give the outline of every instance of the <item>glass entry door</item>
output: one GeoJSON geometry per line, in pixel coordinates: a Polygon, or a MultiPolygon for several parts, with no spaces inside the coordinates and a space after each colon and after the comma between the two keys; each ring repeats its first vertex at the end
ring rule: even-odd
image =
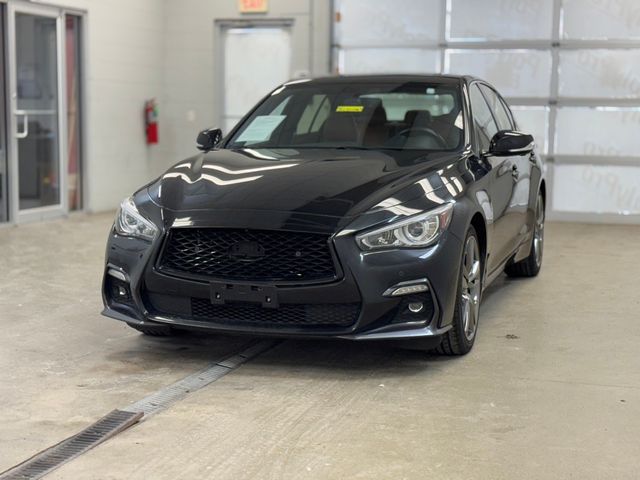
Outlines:
{"type": "Polygon", "coordinates": [[[32,5],[10,4],[8,13],[9,37],[10,123],[8,136],[11,141],[10,167],[13,172],[11,183],[12,216],[19,221],[57,216],[67,211],[67,203],[65,194],[65,139],[60,133],[64,131],[62,83],[62,52],[61,43],[62,13],[57,9],[32,5]]]}

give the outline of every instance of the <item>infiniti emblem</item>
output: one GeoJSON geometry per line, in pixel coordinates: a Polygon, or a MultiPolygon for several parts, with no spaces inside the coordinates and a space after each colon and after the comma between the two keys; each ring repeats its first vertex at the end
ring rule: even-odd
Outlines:
{"type": "Polygon", "coordinates": [[[233,260],[247,262],[255,261],[265,256],[265,248],[257,242],[241,241],[243,242],[238,242],[232,245],[229,250],[229,255],[233,260]]]}

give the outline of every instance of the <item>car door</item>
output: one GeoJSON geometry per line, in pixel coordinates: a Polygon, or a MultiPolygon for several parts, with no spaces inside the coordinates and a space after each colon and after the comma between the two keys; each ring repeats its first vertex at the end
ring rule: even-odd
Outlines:
{"type": "Polygon", "coordinates": [[[480,84],[476,82],[470,85],[469,93],[474,127],[476,147],[478,154],[482,156],[486,166],[489,170],[489,196],[492,212],[492,216],[489,227],[492,231],[492,240],[489,246],[487,261],[487,270],[490,274],[505,261],[513,249],[514,226],[509,215],[509,209],[514,192],[513,162],[511,157],[505,157],[483,156],[488,152],[491,139],[498,131],[498,126],[489,105],[480,89],[480,84]]]}
{"type": "MultiPolygon", "coordinates": [[[[513,193],[504,213],[507,217],[513,241],[512,251],[517,247],[526,238],[527,230],[527,210],[529,202],[529,196],[531,172],[531,166],[530,155],[516,155],[508,158],[511,163],[511,172],[513,183],[513,193]]],[[[479,84],[480,88],[486,99],[493,114],[499,130],[515,130],[516,126],[511,113],[502,97],[495,90],[484,84],[479,84]]]]}

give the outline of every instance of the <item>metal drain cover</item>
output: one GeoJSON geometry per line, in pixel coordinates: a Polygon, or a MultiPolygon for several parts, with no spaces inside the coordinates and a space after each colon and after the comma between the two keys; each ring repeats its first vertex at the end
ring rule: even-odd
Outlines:
{"type": "Polygon", "coordinates": [[[67,462],[75,458],[138,422],[141,418],[157,413],[189,394],[219,379],[252,358],[277,345],[277,341],[264,340],[247,345],[241,352],[232,354],[203,370],[190,375],[122,409],[113,411],[79,433],[35,455],[29,459],[1,473],[0,480],[25,480],[38,479],[67,462]]]}
{"type": "Polygon", "coordinates": [[[143,412],[131,412],[119,410],[115,410],[77,434],[39,453],[20,464],[0,474],[0,480],[25,480],[38,479],[67,462],[82,454],[139,421],[143,417],[143,412]]]}

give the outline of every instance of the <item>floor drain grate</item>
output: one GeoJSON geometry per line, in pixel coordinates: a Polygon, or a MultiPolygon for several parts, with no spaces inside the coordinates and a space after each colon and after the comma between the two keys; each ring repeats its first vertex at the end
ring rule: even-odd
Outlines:
{"type": "Polygon", "coordinates": [[[188,376],[124,408],[123,411],[134,412],[142,412],[146,417],[166,408],[190,393],[200,389],[224,376],[248,360],[273,347],[278,342],[270,341],[259,341],[240,352],[224,359],[199,372],[188,376]]]}
{"type": "Polygon", "coordinates": [[[166,408],[174,402],[222,377],[250,359],[277,345],[278,341],[259,341],[248,345],[242,352],[231,355],[201,371],[186,377],[122,409],[113,411],[81,432],[37,454],[18,465],[0,474],[0,480],[27,480],[38,479],[136,423],[141,419],[166,408]]]}
{"type": "Polygon", "coordinates": [[[139,421],[143,414],[139,412],[134,412],[115,410],[110,413],[79,433],[37,454],[33,457],[18,465],[0,474],[0,480],[27,480],[38,479],[67,462],[75,458],[139,421]]]}

